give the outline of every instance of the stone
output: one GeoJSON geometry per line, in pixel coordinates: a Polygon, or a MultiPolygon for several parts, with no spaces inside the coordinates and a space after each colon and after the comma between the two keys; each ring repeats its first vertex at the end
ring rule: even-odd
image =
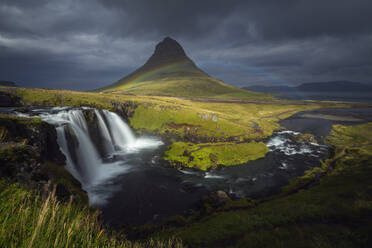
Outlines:
{"type": "Polygon", "coordinates": [[[229,196],[228,197],[227,193],[221,190],[218,190],[218,191],[211,193],[211,197],[215,199],[217,204],[223,204],[231,200],[229,196]]]}

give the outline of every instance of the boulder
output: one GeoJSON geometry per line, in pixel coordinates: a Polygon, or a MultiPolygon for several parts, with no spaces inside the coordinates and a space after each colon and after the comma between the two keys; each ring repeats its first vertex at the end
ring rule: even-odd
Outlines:
{"type": "Polygon", "coordinates": [[[309,134],[300,134],[302,133],[292,136],[292,139],[295,141],[309,143],[318,143],[315,137],[313,136],[315,135],[309,134]]]}

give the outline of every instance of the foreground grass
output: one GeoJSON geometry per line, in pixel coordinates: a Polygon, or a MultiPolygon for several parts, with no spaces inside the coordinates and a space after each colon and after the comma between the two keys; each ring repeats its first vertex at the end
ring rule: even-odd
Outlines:
{"type": "Polygon", "coordinates": [[[312,183],[317,185],[305,190],[307,184],[292,184],[292,194],[286,194],[261,203],[255,207],[248,204],[239,206],[239,210],[230,211],[222,209],[200,220],[178,228],[171,228],[160,235],[168,235],[172,234],[182,238],[184,242],[192,247],[345,247],[372,247],[372,239],[370,235],[372,231],[372,184],[371,180],[372,174],[372,123],[362,125],[345,127],[340,125],[335,125],[327,141],[335,148],[335,155],[324,163],[323,167],[317,171],[313,171],[304,176],[306,180],[312,178],[312,183]],[[327,174],[317,182],[317,177],[313,176],[319,173],[327,174]]]}
{"type": "Polygon", "coordinates": [[[5,181],[0,181],[0,247],[15,247],[19,248],[24,247],[46,248],[55,247],[131,247],[135,248],[146,247],[182,247],[181,242],[171,239],[164,241],[156,241],[152,240],[142,243],[126,241],[124,236],[110,233],[99,225],[97,218],[98,213],[86,208],[82,208],[70,203],[60,203],[52,193],[44,199],[24,189],[20,186],[13,184],[9,184],[5,181]]]}
{"type": "Polygon", "coordinates": [[[207,143],[197,144],[181,142],[176,142],[171,145],[170,149],[165,153],[166,157],[163,159],[171,161],[173,166],[178,166],[196,168],[201,170],[205,170],[219,166],[228,166],[242,164],[252,160],[264,157],[268,151],[268,149],[264,143],[260,142],[259,143],[255,142],[235,144],[236,143],[207,143]]]}

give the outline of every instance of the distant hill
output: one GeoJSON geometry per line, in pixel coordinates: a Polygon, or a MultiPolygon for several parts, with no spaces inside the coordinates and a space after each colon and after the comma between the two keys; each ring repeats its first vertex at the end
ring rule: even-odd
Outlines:
{"type": "Polygon", "coordinates": [[[119,93],[141,95],[165,95],[170,96],[193,97],[228,98],[250,98],[254,97],[261,98],[272,98],[261,93],[248,91],[225,83],[210,76],[202,70],[188,57],[180,44],[176,41],[166,36],[164,40],[157,44],[154,52],[144,65],[133,72],[114,83],[106,87],[95,90],[95,91],[109,93],[119,93]]]}
{"type": "Polygon", "coordinates": [[[253,86],[243,87],[243,89],[260,92],[267,93],[275,93],[273,94],[280,92],[290,92],[295,91],[295,88],[286,86],[269,86],[255,85],[251,85],[253,86]]]}
{"type": "Polygon", "coordinates": [[[297,90],[304,91],[314,91],[331,91],[337,92],[364,91],[372,91],[372,86],[370,85],[365,84],[356,82],[344,81],[332,81],[330,82],[323,82],[305,83],[300,85],[296,87],[297,90]]]}
{"type": "Polygon", "coordinates": [[[304,83],[300,85],[295,87],[281,86],[266,86],[256,85],[245,87],[243,87],[244,89],[262,92],[269,93],[297,92],[357,92],[372,91],[372,85],[365,84],[356,82],[344,81],[332,81],[328,82],[318,82],[304,83]]]}
{"type": "Polygon", "coordinates": [[[9,81],[1,81],[0,79],[0,86],[7,86],[14,87],[18,87],[18,86],[15,82],[9,81]]]}
{"type": "Polygon", "coordinates": [[[346,81],[332,81],[330,82],[319,82],[305,83],[295,87],[281,86],[267,86],[255,85],[247,87],[244,87],[245,89],[269,94],[276,94],[287,99],[308,100],[308,99],[315,100],[327,100],[344,101],[367,102],[372,103],[372,85],[354,82],[346,81]]]}

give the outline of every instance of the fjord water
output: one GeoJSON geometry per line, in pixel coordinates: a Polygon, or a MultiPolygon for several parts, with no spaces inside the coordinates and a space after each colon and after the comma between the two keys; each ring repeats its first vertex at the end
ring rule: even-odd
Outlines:
{"type": "Polygon", "coordinates": [[[50,108],[48,109],[33,109],[29,115],[35,115],[56,126],[59,146],[67,158],[67,169],[82,183],[83,187],[88,193],[90,204],[100,209],[104,221],[114,227],[119,227],[127,223],[136,224],[142,224],[149,221],[157,221],[171,215],[182,214],[190,208],[194,208],[202,196],[217,190],[222,190],[226,192],[233,198],[248,197],[255,198],[278,193],[281,187],[287,184],[291,178],[303,175],[304,171],[320,166],[320,161],[328,156],[329,148],[323,144],[306,143],[297,141],[292,137],[300,132],[308,133],[312,131],[304,121],[306,119],[313,123],[312,119],[301,117],[283,121],[282,125],[289,130],[277,132],[265,141],[270,151],[265,157],[242,165],[221,168],[206,172],[168,167],[161,157],[163,153],[167,148],[158,137],[138,137],[118,114],[103,110],[80,108],[50,108]],[[305,127],[301,130],[294,130],[301,126],[305,127]]]}

